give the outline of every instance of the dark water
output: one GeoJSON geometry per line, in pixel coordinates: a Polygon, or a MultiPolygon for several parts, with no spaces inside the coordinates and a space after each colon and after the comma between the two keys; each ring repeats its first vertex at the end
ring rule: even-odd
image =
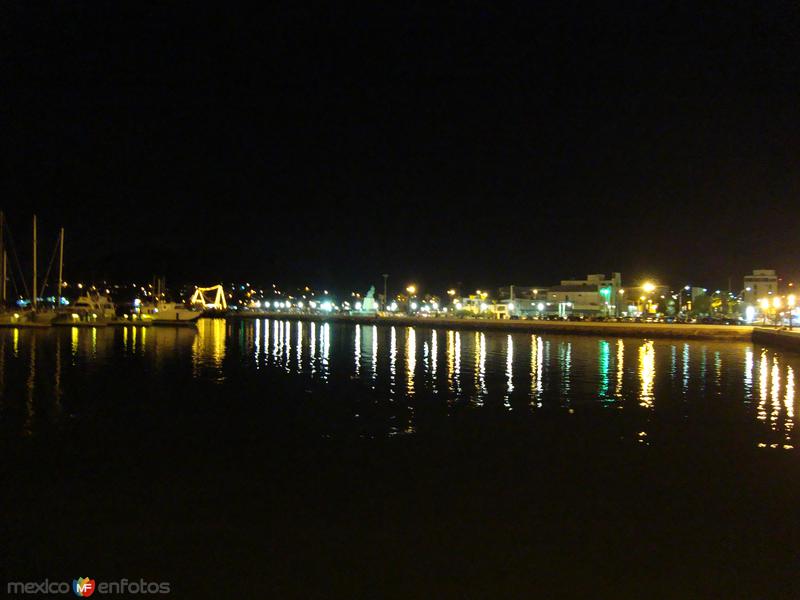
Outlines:
{"type": "Polygon", "coordinates": [[[752,344],[539,335],[261,320],[201,320],[197,328],[0,330],[0,485],[2,500],[0,579],[39,581],[91,576],[99,582],[127,579],[171,582],[175,597],[377,598],[390,597],[795,598],[800,546],[800,484],[795,395],[800,356],[752,344]]]}
{"type": "Polygon", "coordinates": [[[117,411],[126,418],[136,417],[137,404],[149,409],[157,397],[161,410],[183,412],[192,409],[186,395],[247,397],[256,415],[264,402],[282,403],[288,392],[341,396],[341,403],[304,404],[294,418],[301,418],[303,409],[324,435],[357,433],[372,436],[411,434],[460,411],[476,411],[486,419],[524,417],[545,411],[584,412],[600,429],[613,419],[608,412],[622,410],[640,443],[652,443],[650,430],[677,421],[700,437],[723,437],[755,446],[795,450],[795,389],[800,357],[747,343],[655,340],[464,331],[413,327],[386,327],[265,320],[247,321],[202,320],[196,332],[185,328],[60,328],[47,331],[7,329],[0,331],[0,386],[3,427],[7,433],[40,434],[62,423],[101,414],[112,419],[117,411]]]}

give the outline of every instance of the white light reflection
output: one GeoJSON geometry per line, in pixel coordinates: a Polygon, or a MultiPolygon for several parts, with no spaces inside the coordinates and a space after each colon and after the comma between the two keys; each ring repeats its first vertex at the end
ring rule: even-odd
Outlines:
{"type": "Polygon", "coordinates": [[[513,377],[513,356],[514,350],[512,337],[510,333],[507,337],[506,360],[506,384],[507,391],[505,401],[506,406],[510,407],[510,396],[514,390],[513,377]]]}
{"type": "Polygon", "coordinates": [[[254,322],[254,354],[255,364],[257,371],[260,367],[260,359],[261,345],[260,346],[261,331],[260,333],[261,323],[257,318],[254,322]]]}
{"type": "Polygon", "coordinates": [[[377,326],[373,325],[371,329],[371,347],[372,351],[371,358],[371,371],[372,387],[374,390],[377,377],[378,357],[378,331],[377,326]]]}
{"type": "Polygon", "coordinates": [[[744,384],[745,402],[751,402],[753,398],[753,370],[754,364],[752,347],[745,350],[744,384]]]}
{"type": "Polygon", "coordinates": [[[390,373],[390,396],[394,396],[396,393],[396,364],[397,344],[396,329],[393,325],[390,332],[390,357],[389,361],[390,373]]]}
{"type": "Polygon", "coordinates": [[[298,320],[297,325],[297,331],[296,354],[296,364],[298,373],[303,372],[302,363],[303,332],[303,322],[298,320]]]}
{"type": "Polygon", "coordinates": [[[310,325],[309,342],[309,351],[310,371],[313,376],[316,372],[316,323],[312,321],[310,325]]]}
{"type": "Polygon", "coordinates": [[[321,378],[326,382],[330,373],[329,355],[330,351],[330,323],[326,323],[320,327],[321,361],[321,378]]]}
{"type": "Polygon", "coordinates": [[[360,376],[361,360],[361,328],[359,324],[355,324],[354,358],[355,370],[354,370],[356,378],[360,376]]]}
{"type": "Polygon", "coordinates": [[[542,377],[544,353],[543,352],[543,339],[535,334],[531,336],[531,397],[534,402],[536,407],[542,407],[541,397],[542,389],[542,377]]]}
{"type": "Polygon", "coordinates": [[[479,405],[483,405],[483,399],[486,395],[487,390],[486,386],[485,371],[486,347],[485,334],[481,332],[475,332],[475,383],[478,396],[477,401],[479,405]]]}
{"type": "Polygon", "coordinates": [[[435,395],[437,392],[437,377],[438,355],[438,335],[436,330],[432,330],[431,347],[431,372],[432,390],[435,395]]]}
{"type": "Polygon", "coordinates": [[[413,327],[407,327],[406,344],[406,364],[407,392],[409,396],[413,396],[415,391],[414,384],[414,378],[416,366],[416,334],[413,327]]]}

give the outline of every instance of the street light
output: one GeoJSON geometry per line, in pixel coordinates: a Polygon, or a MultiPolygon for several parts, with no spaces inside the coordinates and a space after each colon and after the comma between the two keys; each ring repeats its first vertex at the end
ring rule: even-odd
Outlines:
{"type": "Polygon", "coordinates": [[[652,293],[655,289],[655,285],[651,282],[645,282],[642,286],[643,290],[648,293],[652,293]]]}
{"type": "Polygon", "coordinates": [[[767,312],[769,309],[770,303],[768,298],[763,298],[759,300],[760,309],[762,309],[763,321],[763,325],[766,325],[767,312]]]}
{"type": "Polygon", "coordinates": [[[787,305],[789,309],[789,329],[792,330],[793,326],[793,312],[796,305],[796,298],[794,294],[787,295],[787,305]]]}
{"type": "Polygon", "coordinates": [[[409,294],[413,294],[412,295],[416,293],[416,286],[412,284],[412,285],[407,286],[406,290],[409,294]]]}

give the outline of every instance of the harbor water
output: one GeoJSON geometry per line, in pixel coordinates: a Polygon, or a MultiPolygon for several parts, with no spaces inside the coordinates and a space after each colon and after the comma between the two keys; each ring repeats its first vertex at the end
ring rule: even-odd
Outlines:
{"type": "Polygon", "coordinates": [[[239,594],[299,597],[312,591],[327,597],[494,594],[513,592],[635,597],[660,589],[663,597],[753,596],[792,597],[785,578],[797,565],[800,441],[798,437],[796,392],[800,355],[752,343],[557,335],[282,320],[201,319],[196,327],[0,329],[0,410],[8,551],[3,567],[8,580],[65,576],[140,577],[170,581],[180,597],[210,597],[209,572],[228,579],[239,594]]]}

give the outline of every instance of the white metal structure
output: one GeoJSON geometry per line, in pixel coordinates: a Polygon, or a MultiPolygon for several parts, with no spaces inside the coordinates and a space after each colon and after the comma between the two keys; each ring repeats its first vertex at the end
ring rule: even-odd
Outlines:
{"type": "Polygon", "coordinates": [[[224,290],[222,285],[207,287],[197,287],[189,302],[194,305],[201,305],[205,308],[210,309],[223,310],[227,308],[227,303],[225,297],[224,290]],[[209,302],[209,296],[213,293],[213,300],[209,302]]]}

